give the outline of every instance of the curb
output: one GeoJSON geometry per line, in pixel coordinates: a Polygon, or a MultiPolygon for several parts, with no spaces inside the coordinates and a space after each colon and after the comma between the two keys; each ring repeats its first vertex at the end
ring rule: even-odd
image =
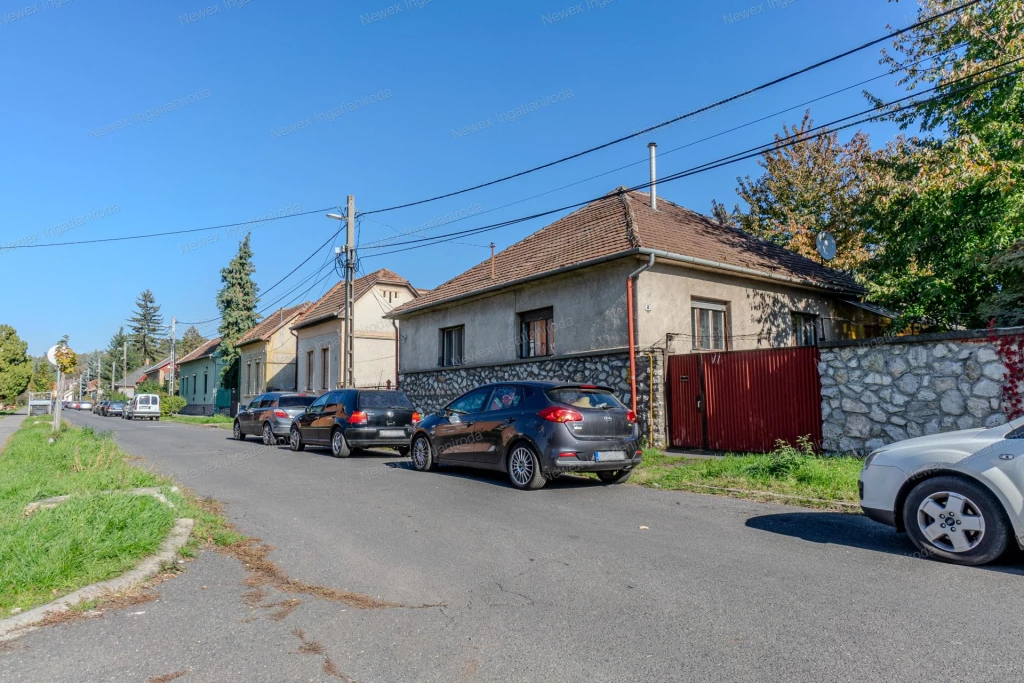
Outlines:
{"type": "Polygon", "coordinates": [[[188,540],[194,525],[194,520],[184,518],[176,520],[174,526],[156,554],[142,560],[139,565],[118,577],[87,586],[49,603],[15,616],[0,620],[0,642],[19,637],[32,630],[51,615],[67,611],[71,607],[80,603],[127,590],[157,575],[164,565],[175,561],[179,550],[188,540]]]}

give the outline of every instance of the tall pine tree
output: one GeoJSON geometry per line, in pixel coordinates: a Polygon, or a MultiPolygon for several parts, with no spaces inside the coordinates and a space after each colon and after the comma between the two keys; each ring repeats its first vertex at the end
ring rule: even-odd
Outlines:
{"type": "Polygon", "coordinates": [[[128,325],[131,332],[131,344],[135,349],[141,362],[145,365],[149,365],[159,360],[162,344],[163,318],[151,290],[146,289],[135,299],[136,311],[128,321],[128,325]]]}
{"type": "Polygon", "coordinates": [[[253,253],[250,246],[250,233],[240,243],[238,251],[227,267],[221,270],[222,289],[217,294],[216,302],[221,315],[219,332],[222,339],[219,349],[219,355],[225,364],[221,376],[222,385],[226,388],[238,388],[239,359],[240,354],[235,344],[241,337],[259,322],[260,318],[256,308],[259,301],[258,288],[252,277],[255,271],[252,261],[253,253]]]}

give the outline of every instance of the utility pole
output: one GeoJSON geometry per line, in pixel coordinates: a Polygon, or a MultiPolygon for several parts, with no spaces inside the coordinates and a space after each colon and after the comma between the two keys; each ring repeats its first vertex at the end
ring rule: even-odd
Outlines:
{"type": "Polygon", "coordinates": [[[347,198],[347,231],[346,254],[346,310],[345,333],[344,366],[345,372],[344,387],[349,388],[354,387],[354,316],[353,312],[354,304],[354,283],[356,271],[355,250],[355,209],[354,196],[350,194],[347,198]]]}
{"type": "Polygon", "coordinates": [[[124,342],[123,347],[123,374],[122,379],[124,386],[124,393],[127,397],[127,375],[126,371],[127,353],[127,342],[124,342]]]}
{"type": "Polygon", "coordinates": [[[172,397],[175,393],[175,373],[176,351],[176,346],[175,329],[176,319],[172,316],[171,323],[171,355],[169,389],[169,393],[172,397]]]}

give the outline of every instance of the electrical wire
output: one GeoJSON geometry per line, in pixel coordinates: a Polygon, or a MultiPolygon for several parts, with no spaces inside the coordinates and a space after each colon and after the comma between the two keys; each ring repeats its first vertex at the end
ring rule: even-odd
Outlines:
{"type": "Polygon", "coordinates": [[[736,100],[769,88],[832,63],[873,46],[929,24],[941,18],[961,11],[977,4],[981,0],[970,0],[965,3],[836,55],[721,100],[633,133],[535,167],[480,184],[428,198],[364,212],[363,215],[377,214],[420,205],[463,194],[511,180],[570,161],[601,150],[717,108],[736,100]]]}
{"type": "MultiPolygon", "coordinates": [[[[1021,61],[1024,57],[1014,59],[953,81],[893,101],[813,128],[785,143],[776,142],[763,145],[730,155],[656,180],[661,184],[698,174],[761,155],[768,151],[779,150],[851,127],[889,116],[909,108],[919,106],[977,88],[997,80],[1022,73],[1020,69],[953,91],[891,109],[895,105],[918,96],[950,85],[1021,61]],[[835,124],[861,116],[869,112],[877,112],[871,116],[839,126],[835,124]],[[812,131],[819,131],[811,136],[812,131]]],[[[469,235],[495,230],[567,210],[577,208],[602,199],[614,198],[624,193],[646,188],[650,186],[649,182],[633,187],[554,209],[490,225],[420,239],[394,243],[388,246],[411,244],[419,245],[376,253],[362,258],[370,258],[407,251],[454,240],[469,235]]]]}

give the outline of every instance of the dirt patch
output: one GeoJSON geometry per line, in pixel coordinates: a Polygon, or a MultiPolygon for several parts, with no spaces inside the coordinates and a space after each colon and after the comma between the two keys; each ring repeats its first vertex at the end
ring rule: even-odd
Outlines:
{"type": "Polygon", "coordinates": [[[290,599],[269,604],[259,605],[265,609],[270,609],[277,608],[274,612],[269,615],[269,618],[275,621],[281,621],[291,614],[302,602],[298,599],[290,599]]]}
{"type": "Polygon", "coordinates": [[[159,594],[150,591],[153,585],[147,585],[134,588],[127,592],[101,598],[96,601],[63,611],[51,614],[35,626],[44,627],[59,625],[94,618],[101,618],[108,610],[122,609],[154,601],[159,598],[159,594]]]}
{"type": "Polygon", "coordinates": [[[264,544],[257,539],[248,539],[217,549],[220,551],[239,560],[251,575],[244,582],[250,589],[264,591],[269,587],[288,594],[302,594],[328,601],[341,603],[359,609],[407,608],[421,608],[443,606],[441,605],[409,605],[380,600],[363,594],[310,584],[290,578],[286,573],[267,557],[273,548],[264,544]]]}
{"type": "Polygon", "coordinates": [[[342,673],[327,653],[323,645],[317,641],[309,640],[303,630],[297,628],[292,631],[293,635],[300,640],[300,646],[298,650],[298,654],[316,655],[324,657],[323,666],[323,671],[331,676],[350,683],[355,683],[354,680],[342,673]]]}
{"type": "Polygon", "coordinates": [[[168,682],[179,678],[187,674],[189,670],[185,669],[173,673],[147,678],[145,683],[168,683],[168,682]]]}
{"type": "Polygon", "coordinates": [[[266,591],[261,588],[253,588],[243,592],[242,599],[243,603],[251,607],[256,607],[266,599],[268,595],[267,591],[266,591]]]}

